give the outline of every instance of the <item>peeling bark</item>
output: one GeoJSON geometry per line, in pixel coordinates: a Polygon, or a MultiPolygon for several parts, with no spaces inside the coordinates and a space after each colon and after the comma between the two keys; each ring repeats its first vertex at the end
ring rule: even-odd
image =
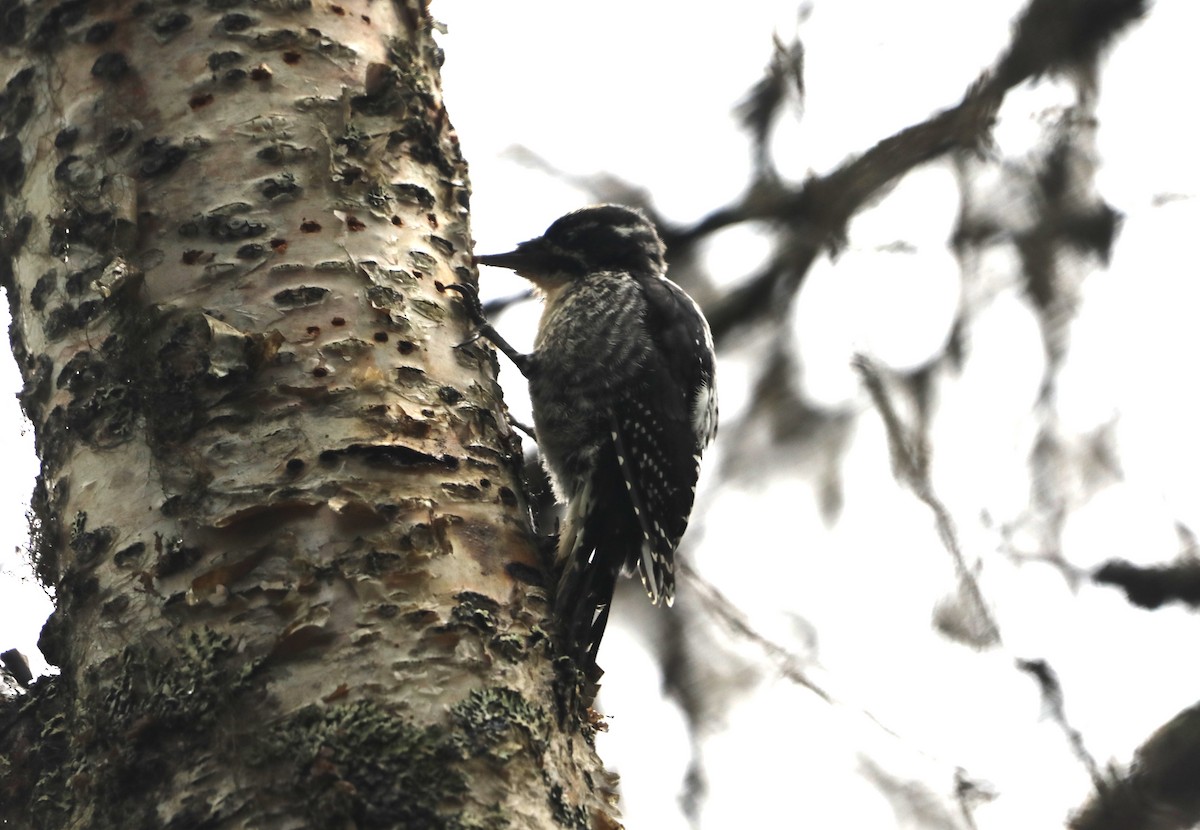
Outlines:
{"type": "Polygon", "coordinates": [[[442,102],[432,23],[421,1],[314,6],[305,0],[32,3],[0,0],[0,215],[0,272],[13,310],[12,343],[26,383],[19,397],[34,427],[42,468],[33,500],[37,573],[56,593],[56,608],[39,645],[62,672],[0,708],[0,820],[17,827],[615,827],[614,780],[598,762],[586,727],[561,728],[539,562],[520,477],[520,448],[499,398],[494,357],[480,345],[461,346],[468,324],[442,285],[473,278],[466,167],[442,102]]]}

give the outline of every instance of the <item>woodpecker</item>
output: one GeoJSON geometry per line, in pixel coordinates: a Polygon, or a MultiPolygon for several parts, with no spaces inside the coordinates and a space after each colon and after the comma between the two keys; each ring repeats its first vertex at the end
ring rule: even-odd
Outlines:
{"type": "Polygon", "coordinates": [[[713,342],[708,325],[696,302],[666,276],[665,247],[654,226],[642,212],[619,204],[583,208],[559,218],[540,236],[520,244],[511,252],[474,257],[481,264],[511,269],[534,284],[545,303],[531,354],[519,354],[485,321],[473,290],[462,290],[483,335],[509,356],[528,379],[537,443],[556,496],[566,507],[555,554],[559,574],[554,608],[563,628],[564,646],[584,672],[593,672],[618,573],[637,571],[652,603],[672,603],[675,591],[674,556],[692,511],[702,453],[716,435],[718,415],[713,342]]]}

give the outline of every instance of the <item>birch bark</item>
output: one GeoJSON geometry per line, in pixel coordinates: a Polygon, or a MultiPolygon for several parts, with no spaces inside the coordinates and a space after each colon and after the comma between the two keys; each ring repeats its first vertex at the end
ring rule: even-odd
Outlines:
{"type": "Polygon", "coordinates": [[[307,0],[3,3],[0,7],[0,203],[4,231],[0,269],[13,311],[12,342],[26,382],[20,398],[35,428],[42,469],[34,496],[36,562],[57,603],[40,645],[62,674],[39,681],[25,699],[5,702],[0,817],[19,827],[615,827],[614,781],[599,764],[585,728],[559,728],[540,570],[519,475],[520,444],[507,425],[489,350],[458,345],[470,332],[446,283],[472,279],[467,170],[441,99],[433,21],[420,1],[311,3],[307,0]]]}

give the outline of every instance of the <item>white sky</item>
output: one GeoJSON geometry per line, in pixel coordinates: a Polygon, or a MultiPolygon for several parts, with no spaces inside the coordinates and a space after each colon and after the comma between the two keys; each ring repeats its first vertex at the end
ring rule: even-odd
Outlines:
{"type": "MultiPolygon", "coordinates": [[[[742,679],[751,690],[731,701],[703,744],[710,787],[703,828],[781,826],[781,817],[825,827],[908,827],[862,773],[864,756],[895,775],[942,788],[957,764],[1000,794],[976,814],[980,828],[1053,827],[1087,795],[1088,781],[1055,727],[1044,719],[1033,682],[1012,669],[1013,657],[1045,657],[1063,679],[1069,715],[1101,763],[1125,760],[1150,731],[1195,699],[1200,677],[1196,662],[1167,659],[1181,633],[1194,635],[1194,617],[1179,609],[1133,612],[1114,590],[1087,588],[1073,593],[1051,569],[990,562],[984,585],[1004,631],[1006,650],[978,655],[930,634],[930,611],[953,585],[948,557],[932,535],[927,511],[891,480],[878,419],[861,418],[844,461],[846,506],[835,529],[823,525],[809,484],[781,470],[765,471],[760,487],[701,493],[703,538],[693,541],[696,564],[768,634],[798,649],[804,624],[817,630],[823,680],[906,738],[890,740],[853,708],[832,709],[760,665],[742,679]]],[[[506,250],[588,199],[581,191],[514,161],[508,148],[522,144],[569,174],[612,173],[648,189],[666,217],[685,222],[733,199],[748,179],[750,149],[729,114],[769,58],[773,31],[787,39],[796,28],[798,3],[756,0],[704,10],[662,0],[602,2],[439,0],[432,11],[446,24],[446,103],[472,169],[474,230],[479,250],[506,250]]],[[[1200,78],[1193,42],[1200,11],[1191,4],[1159,3],[1145,23],[1119,42],[1101,80],[1099,189],[1126,216],[1110,270],[1089,275],[1059,406],[1068,434],[1116,420],[1125,480],[1070,518],[1062,553],[1082,568],[1114,555],[1140,562],[1167,562],[1178,552],[1172,521],[1200,526],[1200,453],[1193,386],[1197,281],[1188,244],[1200,219],[1191,108],[1168,97],[1181,79],[1200,78]],[[1160,207],[1153,197],[1166,193],[1189,196],[1160,207]]],[[[955,101],[1005,44],[1018,2],[815,0],[799,30],[806,46],[804,119],[782,125],[776,140],[781,169],[792,178],[834,167],[851,154],[955,101]]],[[[863,400],[848,356],[863,349],[902,369],[919,364],[944,343],[958,291],[958,265],[945,250],[958,198],[947,169],[934,164],[910,177],[876,207],[855,219],[845,255],[816,265],[792,314],[809,396],[832,408],[863,400]],[[915,253],[879,253],[897,239],[913,244],[915,253]]],[[[974,327],[972,360],[938,411],[937,477],[949,507],[975,518],[981,506],[1002,520],[1027,506],[1024,454],[1042,357],[1032,316],[1015,291],[1001,295],[974,327]]],[[[657,669],[635,638],[616,624],[606,637],[604,710],[613,717],[600,751],[621,773],[630,829],[687,827],[675,804],[690,751],[679,711],[659,701],[657,669]]],[[[0,648],[20,647],[41,670],[34,643],[49,606],[14,550],[27,543],[24,513],[35,472],[30,436],[8,394],[0,418],[8,463],[0,531],[0,648]]],[[[1070,98],[1063,85],[1047,83],[1013,94],[996,130],[1003,154],[1018,157],[1038,142],[1040,112],[1070,98]]],[[[719,283],[733,284],[765,253],[751,231],[725,233],[709,247],[719,283]]],[[[751,360],[740,354],[721,363],[722,416],[729,425],[744,411],[751,360]]],[[[506,314],[499,326],[519,348],[531,340],[536,308],[506,314]]],[[[998,545],[996,536],[968,522],[961,526],[967,548],[984,554],[998,545]]],[[[499,296],[525,287],[493,269],[484,276],[485,292],[499,296]]],[[[1013,256],[989,251],[988,267],[1003,275],[1017,267],[1013,256]]],[[[515,371],[503,375],[516,415],[523,414],[515,371]]],[[[0,388],[18,389],[15,368],[0,360],[0,388]]]]}

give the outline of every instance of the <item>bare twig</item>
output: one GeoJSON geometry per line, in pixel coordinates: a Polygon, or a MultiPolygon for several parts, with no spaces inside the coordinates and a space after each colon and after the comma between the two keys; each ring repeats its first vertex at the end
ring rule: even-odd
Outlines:
{"type": "Polygon", "coordinates": [[[960,544],[955,524],[948,510],[934,492],[928,474],[928,450],[924,438],[907,429],[896,412],[878,370],[866,355],[855,356],[853,365],[863,379],[864,384],[883,420],[892,457],[893,469],[896,475],[933,513],[938,533],[943,545],[953,558],[956,574],[963,597],[970,603],[974,618],[982,623],[982,642],[989,645],[998,645],[1001,641],[1000,629],[988,607],[973,571],[968,565],[960,544]]]}
{"type": "Polygon", "coordinates": [[[758,646],[780,670],[782,676],[810,691],[826,703],[864,718],[888,737],[937,767],[953,770],[953,797],[967,828],[975,827],[971,811],[977,804],[993,798],[995,794],[988,785],[970,776],[960,767],[951,765],[925,751],[881,721],[866,708],[830,691],[809,676],[804,659],[757,631],[741,611],[718,589],[700,575],[686,562],[678,562],[677,568],[680,575],[687,580],[690,593],[698,598],[705,611],[732,633],[758,646]]]}
{"type": "Polygon", "coordinates": [[[1062,729],[1076,757],[1087,770],[1097,790],[1104,789],[1104,780],[1096,761],[1086,748],[1081,735],[1078,730],[1071,726],[1066,717],[1063,692],[1056,673],[1046,661],[1040,659],[1032,660],[1016,660],[1017,668],[1033,676],[1037,681],[1041,690],[1044,704],[1051,719],[1062,729]]]}
{"type": "Polygon", "coordinates": [[[731,632],[759,646],[774,662],[783,676],[809,690],[826,702],[833,703],[832,696],[806,676],[804,662],[800,657],[761,634],[753,628],[740,609],[724,596],[722,592],[702,577],[687,562],[677,562],[677,569],[686,580],[708,612],[731,632]]]}

